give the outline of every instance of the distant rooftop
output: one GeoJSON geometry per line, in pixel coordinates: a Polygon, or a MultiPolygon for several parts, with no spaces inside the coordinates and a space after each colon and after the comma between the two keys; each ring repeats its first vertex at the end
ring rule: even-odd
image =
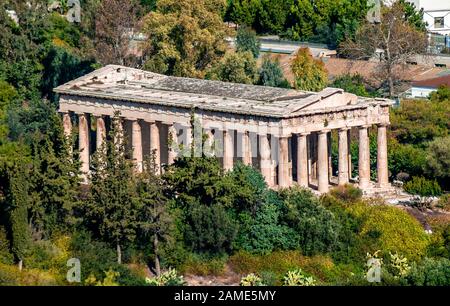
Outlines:
{"type": "MultiPolygon", "coordinates": [[[[77,79],[55,88],[55,92],[68,95],[93,97],[153,104],[186,108],[191,108],[232,113],[238,113],[272,117],[286,117],[303,110],[315,110],[315,104],[336,94],[344,94],[343,89],[327,88],[318,93],[287,89],[198,79],[167,76],[146,71],[113,65],[109,65],[77,79]]],[[[390,102],[388,100],[360,98],[355,97],[340,105],[346,107],[353,104],[390,102]]],[[[335,108],[336,102],[329,106],[335,108]]]]}
{"type": "Polygon", "coordinates": [[[433,88],[437,88],[442,85],[444,85],[450,87],[450,75],[446,75],[440,77],[413,82],[413,87],[420,87],[433,88]]]}

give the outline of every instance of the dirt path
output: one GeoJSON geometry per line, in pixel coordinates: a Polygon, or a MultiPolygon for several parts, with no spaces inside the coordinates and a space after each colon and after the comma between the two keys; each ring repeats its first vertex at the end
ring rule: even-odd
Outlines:
{"type": "Polygon", "coordinates": [[[231,270],[230,266],[228,264],[225,266],[225,270],[223,274],[219,276],[211,276],[185,275],[184,279],[189,286],[234,286],[239,284],[241,277],[240,275],[231,270]]]}

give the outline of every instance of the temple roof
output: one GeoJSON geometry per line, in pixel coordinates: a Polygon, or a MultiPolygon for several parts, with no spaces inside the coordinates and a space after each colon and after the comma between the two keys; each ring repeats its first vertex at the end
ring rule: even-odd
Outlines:
{"type": "Polygon", "coordinates": [[[314,112],[321,109],[347,107],[351,108],[371,104],[391,104],[391,100],[362,98],[345,92],[341,89],[333,88],[327,88],[318,93],[264,86],[250,85],[198,79],[168,76],[126,67],[114,65],[109,65],[93,72],[55,88],[55,92],[61,94],[109,99],[187,108],[193,108],[232,113],[238,113],[272,117],[289,117],[300,112],[314,112]]]}

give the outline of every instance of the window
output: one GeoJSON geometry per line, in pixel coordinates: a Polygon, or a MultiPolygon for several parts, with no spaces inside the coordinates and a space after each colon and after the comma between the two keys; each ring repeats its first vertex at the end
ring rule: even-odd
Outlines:
{"type": "Polygon", "coordinates": [[[434,28],[444,28],[444,17],[435,17],[434,20],[434,28]]]}

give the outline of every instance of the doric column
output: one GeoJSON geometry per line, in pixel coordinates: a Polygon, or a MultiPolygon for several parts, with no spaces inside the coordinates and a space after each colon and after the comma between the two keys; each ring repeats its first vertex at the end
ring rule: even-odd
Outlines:
{"type": "Polygon", "coordinates": [[[132,119],[132,158],[135,165],[135,168],[138,173],[142,172],[143,168],[143,158],[142,137],[142,133],[140,124],[138,120],[134,119],[133,121],[132,119]]]}
{"type": "Polygon", "coordinates": [[[252,165],[252,148],[250,140],[250,136],[248,131],[244,131],[242,134],[242,160],[244,165],[252,165]]]}
{"type": "Polygon", "coordinates": [[[228,130],[224,129],[226,130],[223,130],[223,167],[225,171],[228,171],[233,169],[233,158],[234,152],[233,135],[233,131],[228,130]]]}
{"type": "Polygon", "coordinates": [[[99,150],[103,145],[106,138],[106,127],[105,122],[103,116],[97,116],[96,119],[96,149],[99,150]]]}
{"type": "Polygon", "coordinates": [[[215,140],[214,135],[211,129],[207,129],[205,132],[207,138],[204,144],[204,149],[203,147],[204,153],[205,155],[210,157],[215,156],[215,140]]]}
{"type": "Polygon", "coordinates": [[[169,125],[168,131],[169,137],[169,145],[168,160],[168,164],[173,164],[175,160],[178,155],[178,143],[177,130],[174,124],[170,125],[169,125]]]}
{"type": "Polygon", "coordinates": [[[328,170],[329,182],[331,182],[331,179],[333,175],[332,158],[332,134],[331,132],[327,134],[327,143],[328,147],[327,151],[328,155],[328,170]]]}
{"type": "Polygon", "coordinates": [[[358,162],[359,168],[359,188],[363,189],[368,187],[370,182],[370,152],[368,132],[368,125],[359,127],[359,164],[358,162]]]}
{"type": "Polygon", "coordinates": [[[389,186],[388,175],[388,171],[387,148],[387,133],[386,135],[387,125],[378,125],[377,146],[378,146],[377,151],[377,170],[378,184],[381,188],[389,186]]]}
{"type": "Polygon", "coordinates": [[[161,163],[160,137],[160,133],[158,125],[154,122],[149,122],[150,130],[150,153],[155,155],[153,156],[155,161],[156,171],[157,174],[161,173],[160,165],[161,163]]]}
{"type": "Polygon", "coordinates": [[[90,152],[89,143],[90,143],[89,138],[89,127],[88,114],[82,113],[78,114],[79,122],[79,150],[81,165],[81,169],[82,175],[86,183],[87,176],[89,172],[89,157],[90,152]]]}
{"type": "Polygon", "coordinates": [[[279,152],[278,175],[278,184],[280,188],[284,188],[289,187],[290,183],[289,172],[289,156],[288,137],[280,137],[278,138],[279,146],[279,152]]]}
{"type": "Polygon", "coordinates": [[[348,146],[348,128],[343,128],[339,130],[338,141],[339,141],[338,146],[338,185],[346,185],[349,181],[349,160],[348,155],[349,157],[348,146]]]}
{"type": "Polygon", "coordinates": [[[347,132],[347,139],[348,147],[347,145],[348,157],[348,176],[349,180],[352,179],[352,169],[353,165],[352,164],[351,147],[351,128],[349,128],[347,132]]]}
{"type": "Polygon", "coordinates": [[[274,185],[272,178],[272,167],[271,154],[269,142],[268,135],[264,134],[260,135],[259,134],[260,144],[260,170],[268,186],[271,187],[274,185]]]}
{"type": "Polygon", "coordinates": [[[299,134],[297,137],[297,181],[299,185],[304,187],[308,187],[309,182],[308,177],[308,155],[307,136],[308,134],[304,133],[306,134],[299,134]]]}
{"type": "Polygon", "coordinates": [[[63,112],[63,124],[64,134],[66,138],[69,138],[71,136],[72,130],[72,125],[71,118],[69,112],[65,112],[64,114],[63,112]]]}
{"type": "Polygon", "coordinates": [[[328,145],[327,136],[328,130],[324,130],[319,132],[318,139],[318,156],[317,165],[318,187],[318,192],[325,193],[329,191],[329,180],[328,171],[329,173],[328,164],[328,145]]]}

